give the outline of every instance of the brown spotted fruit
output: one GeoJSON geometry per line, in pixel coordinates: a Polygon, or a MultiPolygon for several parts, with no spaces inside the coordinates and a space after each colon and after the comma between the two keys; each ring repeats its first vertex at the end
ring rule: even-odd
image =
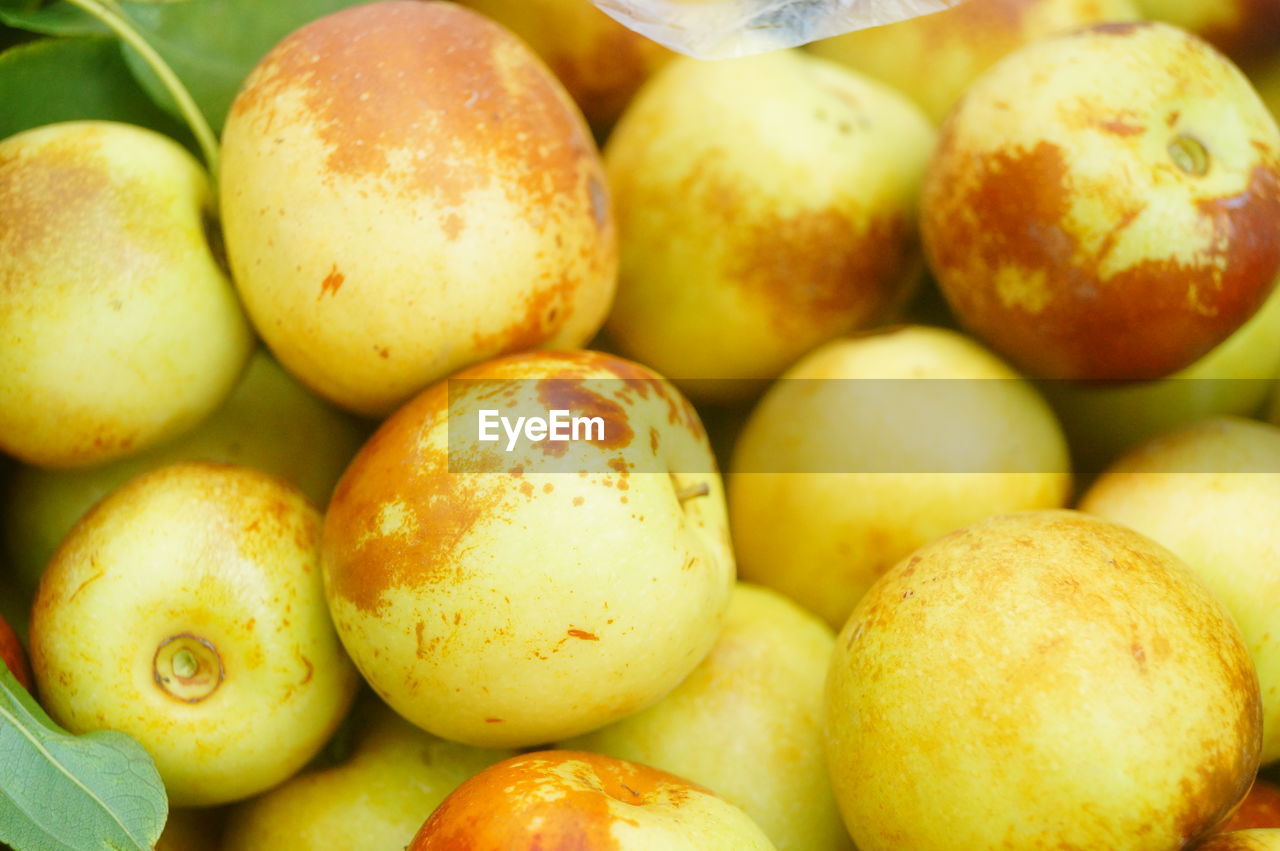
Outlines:
{"type": "Polygon", "coordinates": [[[173,806],[209,806],[243,798],[275,785],[296,772],[322,747],[347,710],[359,679],[328,619],[319,561],[320,516],[293,487],[249,468],[193,463],[165,467],[134,479],[109,495],[79,522],[60,547],[40,582],[30,626],[31,659],[43,704],[53,718],[74,733],[113,728],[131,735],[151,753],[173,806]]]}
{"type": "Polygon", "coordinates": [[[232,274],[255,326],[283,365],[319,394],[355,412],[384,415],[425,386],[459,368],[501,354],[545,346],[574,347],[587,341],[601,325],[614,289],[617,242],[599,154],[579,110],[542,62],[511,33],[480,15],[450,3],[394,0],[345,9],[306,25],[283,40],[257,65],[234,102],[223,136],[222,211],[232,274]]]}
{"type": "Polygon", "coordinates": [[[833,63],[795,51],[778,51],[745,59],[709,62],[681,58],[655,75],[636,97],[608,140],[606,162],[617,205],[622,259],[619,290],[606,327],[620,351],[668,375],[696,398],[749,398],[809,350],[838,335],[884,322],[908,296],[922,268],[916,230],[918,194],[935,135],[926,117],[900,93],[833,63]]]}
{"type": "Polygon", "coordinates": [[[1067,448],[1058,422],[1032,386],[984,348],[956,331],[920,326],[905,326],[829,342],[803,359],[772,386],[751,415],[735,443],[729,481],[731,525],[742,578],[779,590],[840,628],[861,596],[895,563],[938,536],[995,513],[1064,507],[1072,486],[1067,448]]]}
{"type": "Polygon", "coordinates": [[[967,0],[943,11],[882,26],[860,30],[813,43],[808,50],[882,80],[910,96],[934,121],[940,123],[973,80],[1002,57],[1031,41],[1093,23],[1137,19],[1133,0],[967,0]]]}
{"type": "Polygon", "coordinates": [[[352,752],[336,764],[321,764],[252,799],[236,805],[228,810],[226,834],[219,851],[327,851],[340,848],[374,851],[402,851],[420,827],[424,818],[458,785],[487,766],[515,755],[512,751],[482,749],[441,740],[409,724],[374,698],[358,706],[353,719],[352,752]]]}
{"type": "Polygon", "coordinates": [[[709,652],[720,629],[734,579],[722,487],[704,431],[692,408],[673,386],[644,367],[595,351],[514,355],[477,366],[429,388],[383,423],[340,479],[325,517],[324,564],[330,607],[344,644],[369,683],[400,715],[438,736],[480,746],[528,746],[574,736],[605,725],[652,704],[676,686],[709,652]],[[485,409],[513,416],[560,410],[601,421],[602,429],[572,440],[480,441],[478,422],[485,409]]]}
{"type": "Polygon", "coordinates": [[[1228,612],[1173,554],[1135,531],[1079,512],[1052,511],[997,516],[941,537],[898,564],[865,595],[839,635],[827,679],[826,750],[835,794],[856,845],[862,851],[910,848],[919,851],[1064,848],[1159,851],[1192,846],[1225,819],[1245,796],[1258,768],[1262,721],[1257,677],[1243,636],[1228,612]]]}
{"type": "Polygon", "coordinates": [[[441,851],[464,848],[470,851],[536,851],[540,849],[591,849],[595,851],[765,851],[775,848],[748,815],[704,788],[667,772],[617,758],[573,751],[553,750],[520,755],[492,766],[459,786],[423,824],[407,851],[441,851]]]}
{"type": "Polygon", "coordinates": [[[1262,763],[1280,760],[1280,609],[1280,525],[1274,521],[1280,514],[1280,428],[1250,419],[1223,417],[1203,421],[1154,438],[1125,455],[1095,482],[1080,502],[1080,509],[1134,528],[1177,553],[1228,608],[1245,635],[1259,676],[1265,717],[1262,763]]]}
{"type": "Polygon", "coordinates": [[[655,71],[675,56],[672,52],[615,21],[588,0],[463,0],[463,5],[480,12],[509,28],[535,50],[575,99],[591,125],[604,131],[614,123],[641,84],[655,71]]]}
{"type": "Polygon", "coordinates": [[[232,389],[252,348],[252,336],[233,289],[205,237],[213,203],[208,177],[197,161],[177,143],[153,131],[118,123],[87,121],[56,124],[13,135],[0,143],[0,450],[33,465],[63,468],[89,466],[131,454],[190,428],[213,411],[232,389]]]}
{"type": "Polygon", "coordinates": [[[1208,44],[1172,26],[1153,23],[1111,23],[1036,42],[1008,56],[976,81],[947,120],[925,184],[921,224],[931,267],[959,320],[1025,371],[1037,377],[1134,380],[1160,378],[1189,365],[1231,335],[1263,305],[1280,270],[1280,130],[1242,73],[1208,44]]]}

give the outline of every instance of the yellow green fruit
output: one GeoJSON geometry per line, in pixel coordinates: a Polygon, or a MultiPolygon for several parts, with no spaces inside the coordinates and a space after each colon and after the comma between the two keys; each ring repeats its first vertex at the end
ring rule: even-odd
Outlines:
{"type": "Polygon", "coordinates": [[[835,641],[828,625],[774,591],[739,583],[731,596],[723,629],[710,653],[680,685],[655,705],[600,730],[560,744],[566,749],[596,752],[655,767],[705,786],[740,808],[756,822],[780,851],[829,851],[852,848],[831,793],[825,765],[821,731],[825,674],[835,641]]]}
{"type": "Polygon", "coordinates": [[[53,552],[74,524],[96,502],[134,476],[163,465],[185,461],[210,461],[244,465],[276,475],[297,486],[315,507],[323,508],[335,483],[362,440],[363,428],[298,385],[269,355],[259,349],[251,359],[238,385],[220,408],[197,427],[171,441],[128,458],[83,470],[56,471],[21,465],[13,471],[7,491],[3,524],[5,542],[18,585],[33,590],[53,552]]]}
{"type": "Polygon", "coordinates": [[[512,751],[486,750],[441,740],[414,727],[374,700],[358,707],[352,754],[340,764],[304,771],[283,784],[229,810],[221,851],[326,851],[340,847],[368,851],[403,851],[427,816],[460,783],[491,764],[514,755],[512,751]]]}
{"type": "Polygon", "coordinates": [[[955,331],[907,326],[831,342],[802,360],[771,388],[751,415],[736,442],[729,481],[729,508],[741,577],[777,589],[840,628],[853,606],[877,578],[912,550],[949,531],[994,513],[1064,506],[1071,480],[1064,438],[1050,410],[1031,385],[975,342],[955,331]]]}
{"type": "Polygon", "coordinates": [[[1058,847],[1164,851],[1191,846],[1226,818],[1247,792],[1257,771],[1262,722],[1257,678],[1243,637],[1228,612],[1171,552],[1130,529],[1077,512],[1054,511],[998,516],[944,536],[898,564],[862,600],[839,635],[827,682],[827,751],[833,787],[847,825],[860,851],[974,851],[978,849],[1058,847]]]}
{"type": "Polygon", "coordinates": [[[347,710],[358,678],[335,633],[325,603],[319,560],[320,516],[293,487],[254,470],[223,465],[181,463],[142,475],[111,494],[82,520],[59,549],[41,581],[30,625],[31,656],[42,703],[55,720],[74,733],[113,728],[135,737],[152,755],[173,806],[210,806],[246,797],[279,783],[300,769],[323,745],[347,710]]]}
{"type": "Polygon", "coordinates": [[[1137,447],[1108,469],[1083,497],[1079,508],[1136,529],[1176,553],[1226,606],[1242,630],[1258,672],[1264,711],[1263,764],[1280,759],[1280,632],[1275,615],[1280,609],[1280,526],[1274,520],[1280,513],[1280,427],[1240,418],[1217,418],[1176,430],[1137,447]]]}
{"type": "Polygon", "coordinates": [[[233,290],[206,240],[212,199],[208,177],[194,158],[175,141],[149,130],[112,122],[85,121],[56,124],[20,133],[0,142],[0,396],[0,449],[29,464],[62,468],[90,466],[137,452],[191,427],[215,409],[233,388],[252,346],[252,337],[233,290]]]}

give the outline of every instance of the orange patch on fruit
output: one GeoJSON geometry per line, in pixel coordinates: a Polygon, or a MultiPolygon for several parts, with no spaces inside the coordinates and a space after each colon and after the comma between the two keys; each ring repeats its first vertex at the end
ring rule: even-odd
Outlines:
{"type": "Polygon", "coordinates": [[[698,786],[666,772],[612,757],[572,751],[543,751],[505,759],[469,779],[451,793],[429,817],[411,843],[408,851],[439,851],[443,849],[466,849],[470,851],[509,851],[513,849],[587,849],[603,851],[620,847],[611,829],[616,821],[636,823],[610,806],[610,799],[635,807],[658,802],[678,809],[691,793],[711,794],[698,786]]]}

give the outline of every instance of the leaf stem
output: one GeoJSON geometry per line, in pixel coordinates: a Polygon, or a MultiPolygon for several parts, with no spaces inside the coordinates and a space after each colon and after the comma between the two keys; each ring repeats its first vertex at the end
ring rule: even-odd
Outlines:
{"type": "Polygon", "coordinates": [[[207,120],[184,85],[167,63],[142,36],[127,18],[113,8],[115,4],[96,0],[68,0],[66,1],[98,19],[138,53],[154,72],[171,95],[199,144],[208,168],[216,186],[219,168],[219,149],[216,137],[207,120]]]}

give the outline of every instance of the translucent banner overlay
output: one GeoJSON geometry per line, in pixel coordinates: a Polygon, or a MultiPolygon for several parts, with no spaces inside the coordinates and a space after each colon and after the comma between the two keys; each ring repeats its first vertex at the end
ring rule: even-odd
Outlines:
{"type": "MultiPolygon", "coordinates": [[[[1263,410],[1277,382],[1271,379],[1173,379],[1153,384],[1030,382],[1018,379],[787,379],[772,383],[761,397],[759,382],[680,382],[689,396],[756,400],[733,404],[693,406],[671,383],[642,379],[594,378],[549,378],[541,379],[449,379],[446,442],[451,473],[579,474],[650,473],[703,474],[717,470],[710,444],[740,472],[822,474],[1093,474],[1115,454],[1097,452],[1095,444],[1128,446],[1219,413],[1251,414],[1263,410]]],[[[1162,472],[1280,474],[1280,453],[1215,451],[1200,455],[1182,450],[1170,455],[1162,472]]]]}

